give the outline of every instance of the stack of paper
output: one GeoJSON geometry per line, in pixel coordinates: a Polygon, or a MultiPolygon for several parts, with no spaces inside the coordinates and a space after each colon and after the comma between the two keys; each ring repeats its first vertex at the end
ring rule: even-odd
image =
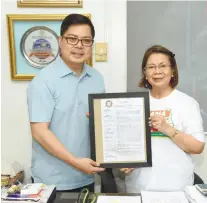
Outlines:
{"type": "Polygon", "coordinates": [[[202,195],[201,192],[198,191],[195,187],[196,186],[188,186],[185,188],[185,192],[186,196],[191,203],[207,203],[207,196],[202,195]]]}
{"type": "Polygon", "coordinates": [[[43,189],[44,185],[43,183],[31,183],[33,184],[28,184],[24,185],[21,189],[21,195],[26,195],[37,194],[43,189]]]}
{"type": "Polygon", "coordinates": [[[188,203],[188,201],[184,193],[185,192],[155,192],[141,191],[142,201],[144,203],[188,203]]]}
{"type": "Polygon", "coordinates": [[[97,203],[141,203],[141,197],[139,196],[100,196],[102,195],[98,196],[97,203]]]}
{"type": "Polygon", "coordinates": [[[56,193],[56,189],[55,185],[46,186],[46,184],[42,189],[39,194],[35,195],[21,195],[21,193],[19,192],[12,194],[8,194],[6,189],[2,194],[1,192],[1,203],[32,203],[36,202],[45,203],[49,203],[53,201],[55,197],[56,193]]]}

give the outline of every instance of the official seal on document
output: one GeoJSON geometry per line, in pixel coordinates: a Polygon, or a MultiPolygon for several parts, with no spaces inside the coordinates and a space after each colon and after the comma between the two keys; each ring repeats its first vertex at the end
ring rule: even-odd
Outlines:
{"type": "Polygon", "coordinates": [[[46,66],[56,59],[56,58],[59,53],[58,35],[52,30],[50,28],[43,26],[36,26],[31,28],[25,32],[21,39],[21,43],[20,45],[21,51],[24,57],[29,64],[36,68],[42,68],[46,66]]]}
{"type": "Polygon", "coordinates": [[[105,104],[106,104],[106,107],[111,107],[112,105],[112,101],[111,100],[107,100],[105,104]]]}

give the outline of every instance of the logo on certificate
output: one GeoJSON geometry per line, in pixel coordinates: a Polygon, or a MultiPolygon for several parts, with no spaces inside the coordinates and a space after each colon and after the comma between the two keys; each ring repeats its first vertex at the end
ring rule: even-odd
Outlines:
{"type": "Polygon", "coordinates": [[[52,30],[46,27],[42,26],[35,26],[26,31],[22,37],[21,42],[21,51],[24,57],[30,65],[31,65],[36,68],[42,68],[54,61],[59,53],[58,35],[52,30]]]}
{"type": "Polygon", "coordinates": [[[106,104],[106,107],[111,107],[112,105],[113,104],[111,100],[107,100],[105,104],[106,104]]]}

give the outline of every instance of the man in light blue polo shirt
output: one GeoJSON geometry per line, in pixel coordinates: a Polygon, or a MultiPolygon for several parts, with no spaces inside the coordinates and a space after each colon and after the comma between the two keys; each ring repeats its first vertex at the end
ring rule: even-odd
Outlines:
{"type": "Polygon", "coordinates": [[[64,19],[61,26],[61,35],[59,39],[60,55],[54,62],[39,72],[30,84],[27,91],[29,116],[33,138],[32,149],[32,160],[31,173],[34,182],[42,182],[49,185],[55,183],[57,190],[72,191],[80,191],[83,187],[87,187],[93,192],[94,180],[94,174],[98,172],[104,171],[104,169],[99,167],[99,164],[90,159],[90,148],[89,125],[89,121],[86,115],[88,111],[88,94],[93,93],[104,93],[104,81],[102,75],[97,71],[84,63],[91,57],[93,40],[95,35],[95,30],[90,20],[85,16],[78,14],[71,14],[64,19]]]}

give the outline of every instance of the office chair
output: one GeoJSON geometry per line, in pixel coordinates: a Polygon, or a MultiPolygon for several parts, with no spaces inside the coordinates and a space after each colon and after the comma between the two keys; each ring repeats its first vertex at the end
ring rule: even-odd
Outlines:
{"type": "Polygon", "coordinates": [[[195,172],[194,174],[194,185],[197,184],[204,184],[204,182],[195,172]]]}

